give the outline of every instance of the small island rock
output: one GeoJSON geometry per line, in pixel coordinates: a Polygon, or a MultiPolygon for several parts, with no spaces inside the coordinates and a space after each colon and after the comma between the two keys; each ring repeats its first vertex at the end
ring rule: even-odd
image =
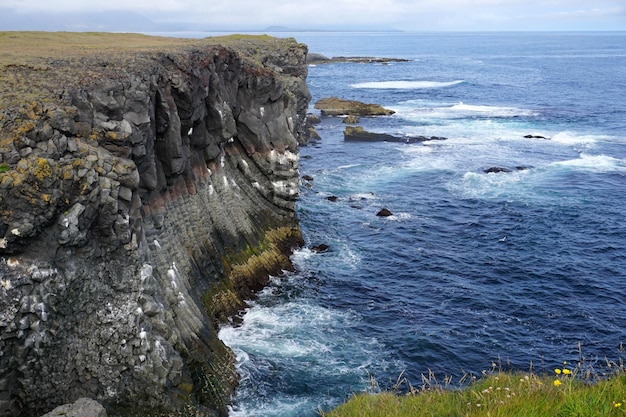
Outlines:
{"type": "Polygon", "coordinates": [[[379,217],[388,217],[393,215],[393,214],[390,210],[386,208],[382,208],[376,215],[379,217]]]}

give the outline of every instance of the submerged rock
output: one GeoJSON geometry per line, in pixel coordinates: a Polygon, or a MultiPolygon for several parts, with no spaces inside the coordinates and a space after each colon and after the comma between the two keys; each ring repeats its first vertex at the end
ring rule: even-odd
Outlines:
{"type": "Polygon", "coordinates": [[[482,170],[485,173],[509,173],[515,171],[513,170],[520,171],[529,169],[532,167],[526,166],[517,166],[513,169],[508,168],[504,167],[494,166],[495,167],[490,167],[482,170]]]}

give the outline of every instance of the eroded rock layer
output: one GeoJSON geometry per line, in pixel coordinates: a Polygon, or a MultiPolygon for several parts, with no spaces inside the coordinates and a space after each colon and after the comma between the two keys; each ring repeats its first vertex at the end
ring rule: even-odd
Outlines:
{"type": "Polygon", "coordinates": [[[15,88],[2,90],[0,165],[0,415],[36,416],[84,396],[102,402],[110,415],[223,415],[236,381],[232,353],[217,337],[217,324],[243,307],[245,298],[267,283],[268,276],[290,268],[289,252],[302,241],[293,209],[299,190],[298,145],[310,96],[306,86],[306,47],[293,41],[259,37],[235,39],[176,41],[108,34],[109,44],[86,34],[13,35],[31,37],[42,45],[50,41],[50,52],[3,63],[3,84],[15,88]]]}

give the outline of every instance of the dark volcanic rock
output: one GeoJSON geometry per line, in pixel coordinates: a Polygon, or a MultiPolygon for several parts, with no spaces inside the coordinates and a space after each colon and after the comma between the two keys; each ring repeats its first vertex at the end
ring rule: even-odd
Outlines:
{"type": "Polygon", "coordinates": [[[386,208],[382,208],[376,215],[376,216],[381,217],[388,217],[393,215],[393,214],[390,210],[386,208]]]}
{"type": "Polygon", "coordinates": [[[395,62],[407,62],[410,60],[399,58],[371,57],[348,57],[342,56],[334,57],[330,58],[321,54],[317,53],[309,53],[307,57],[307,63],[312,64],[316,64],[335,63],[339,62],[360,63],[376,63],[383,64],[395,62]]]}
{"type": "Polygon", "coordinates": [[[505,173],[512,172],[512,170],[508,168],[500,167],[490,167],[485,169],[484,168],[483,172],[488,173],[500,173],[504,172],[505,173]]]}
{"type": "Polygon", "coordinates": [[[433,137],[419,136],[396,136],[384,133],[369,132],[360,126],[349,126],[344,129],[344,140],[347,141],[374,142],[390,142],[413,143],[435,140],[444,140],[447,138],[431,136],[433,137]]]}
{"type": "Polygon", "coordinates": [[[530,168],[532,167],[524,166],[517,166],[513,169],[512,169],[504,167],[493,166],[495,167],[490,167],[482,170],[485,173],[509,173],[514,171],[515,170],[520,171],[525,170],[530,168]]]}
{"type": "Polygon", "coordinates": [[[373,116],[390,115],[396,113],[392,110],[386,109],[378,104],[370,104],[352,100],[346,100],[335,97],[331,97],[329,98],[322,98],[315,103],[314,108],[319,109],[324,116],[338,116],[343,115],[366,116],[373,116]]]}
{"type": "Polygon", "coordinates": [[[268,282],[268,276],[291,268],[289,250],[302,243],[294,209],[300,186],[298,140],[303,134],[310,95],[306,86],[306,47],[291,40],[249,37],[191,40],[119,34],[19,33],[0,45],[0,120],[0,162],[7,164],[0,174],[0,415],[35,416],[81,397],[93,398],[105,406],[110,415],[224,415],[237,379],[232,352],[217,338],[217,324],[245,306],[244,300],[268,282]]]}
{"type": "Polygon", "coordinates": [[[325,252],[329,250],[329,245],[325,244],[322,244],[311,247],[312,252],[321,253],[325,252]]]}

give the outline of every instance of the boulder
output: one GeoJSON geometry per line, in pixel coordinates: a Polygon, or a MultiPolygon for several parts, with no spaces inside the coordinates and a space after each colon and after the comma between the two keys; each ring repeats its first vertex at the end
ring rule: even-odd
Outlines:
{"type": "Polygon", "coordinates": [[[386,208],[382,208],[376,215],[379,217],[388,217],[393,215],[393,214],[390,210],[386,208]]]}
{"type": "Polygon", "coordinates": [[[87,398],[81,398],[73,403],[59,406],[50,412],[41,417],[61,417],[59,416],[68,417],[108,417],[105,409],[101,404],[94,400],[87,398]]]}
{"type": "Polygon", "coordinates": [[[322,253],[328,251],[329,247],[329,245],[325,244],[321,244],[311,247],[311,251],[318,253],[322,253]]]}
{"type": "Polygon", "coordinates": [[[339,116],[344,115],[367,116],[373,116],[390,115],[396,113],[392,110],[386,109],[378,104],[371,104],[353,100],[346,100],[335,97],[331,97],[329,98],[322,98],[315,103],[314,108],[320,110],[323,116],[339,116]]]}
{"type": "Polygon", "coordinates": [[[352,115],[348,115],[343,119],[343,123],[346,124],[358,124],[359,122],[359,118],[356,116],[352,115]]]}

